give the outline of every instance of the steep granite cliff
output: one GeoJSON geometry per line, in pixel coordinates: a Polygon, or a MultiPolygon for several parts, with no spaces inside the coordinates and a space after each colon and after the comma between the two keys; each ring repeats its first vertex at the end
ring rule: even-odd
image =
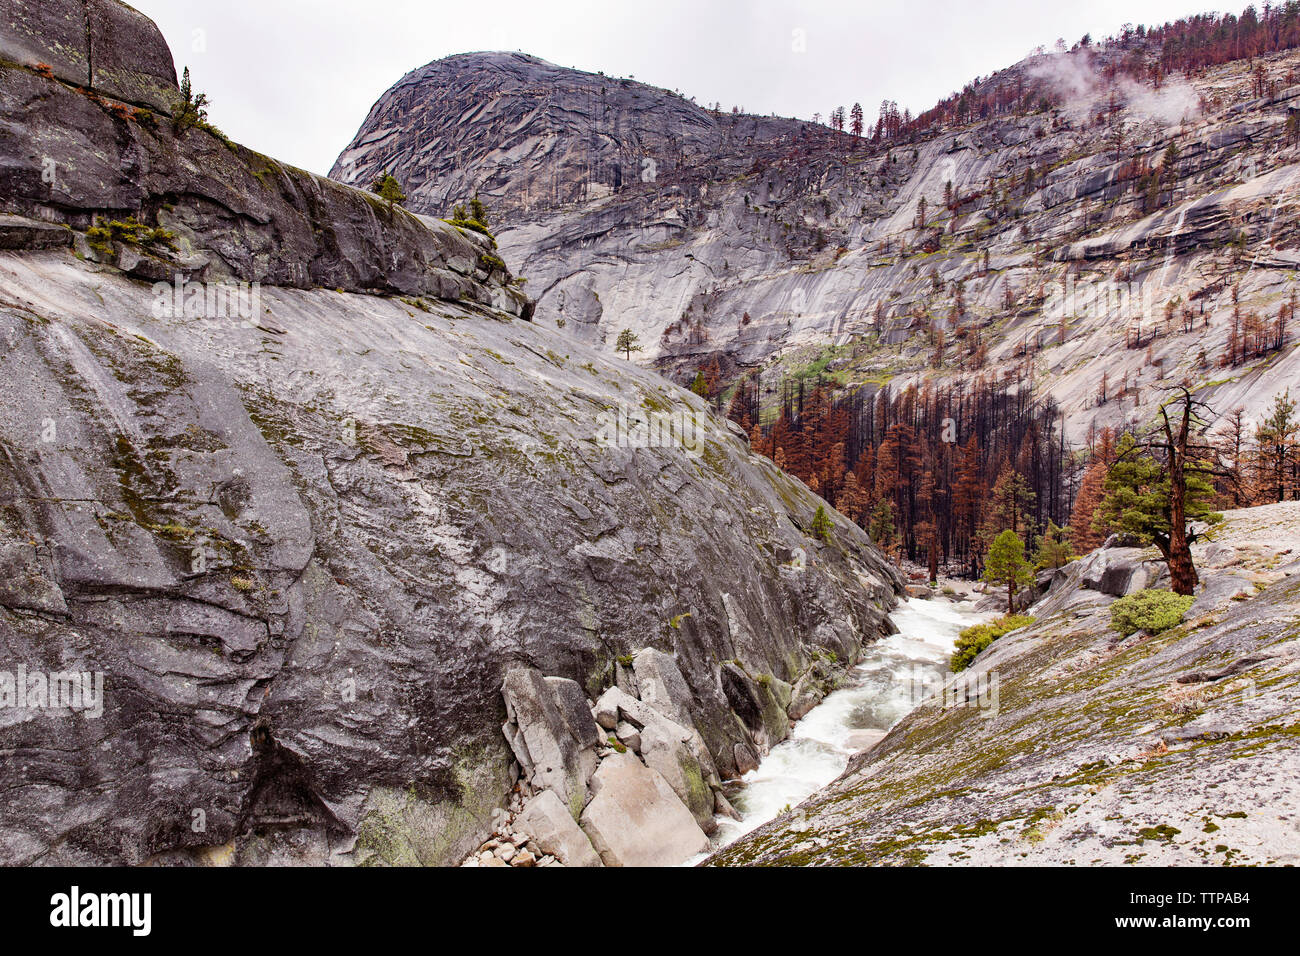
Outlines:
{"type": "Polygon", "coordinates": [[[6,863],[453,862],[482,841],[534,753],[501,733],[534,730],[505,676],[522,672],[576,691],[582,709],[628,677],[631,657],[676,672],[674,711],[724,776],[786,733],[785,713],[755,712],[756,687],[795,685],[879,636],[900,580],[861,531],[833,513],[826,535],[810,534],[820,499],[759,457],[694,395],[527,319],[533,308],[480,234],[389,207],[372,195],[290,168],[230,142],[203,122],[179,130],[157,102],[77,68],[77,46],[58,32],[87,14],[134,25],[92,41],[95,62],[134,63],[172,84],[169,53],[151,25],[112,0],[31,4],[5,0],[0,69],[0,340],[0,750],[0,861],[6,863]],[[87,698],[51,700],[54,685],[70,674],[101,675],[100,714],[87,698]],[[70,57],[56,65],[42,37],[70,57]]]}

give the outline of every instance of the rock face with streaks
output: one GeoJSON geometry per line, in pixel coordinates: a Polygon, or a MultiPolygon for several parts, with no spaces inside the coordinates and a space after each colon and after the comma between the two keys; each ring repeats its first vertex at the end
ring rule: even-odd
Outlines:
{"type": "MultiPolygon", "coordinates": [[[[807,534],[821,499],[759,457],[694,395],[527,319],[532,305],[493,257],[486,238],[388,207],[370,195],[272,162],[201,127],[181,131],[133,114],[113,86],[87,90],[12,57],[0,64],[0,174],[5,217],[0,228],[0,614],[1,863],[440,863],[456,861],[481,842],[521,777],[544,765],[572,793],[592,782],[590,702],[635,676],[691,715],[701,752],[724,775],[772,734],[734,710],[722,664],[793,683],[830,647],[841,654],[878,638],[901,581],[860,530],[835,514],[829,543],[807,534]],[[40,156],[54,160],[54,181],[42,180],[40,156]],[[646,647],[663,653],[654,666],[638,664],[646,647]]],[[[8,50],[24,39],[13,15],[0,25],[8,50]]],[[[154,54],[127,46],[120,60],[146,65],[154,54]]],[[[121,42],[144,44],[152,32],[135,30],[121,42]]],[[[86,8],[54,3],[45,15],[86,8]]],[[[608,851],[620,844],[604,822],[608,851]]]]}
{"type": "Polygon", "coordinates": [[[1224,65],[1191,79],[1172,77],[1160,89],[1110,84],[1103,77],[1118,59],[1156,55],[1135,37],[1123,46],[1031,58],[991,77],[1039,106],[880,142],[835,133],[820,124],[704,109],[672,92],[625,79],[565,69],[522,54],[486,53],[449,57],[412,72],[381,97],[330,174],[358,184],[389,168],[407,185],[416,211],[441,216],[476,194],[492,209],[503,258],[527,279],[540,322],[610,351],[623,328],[637,333],[645,350],[638,358],[684,384],[716,361],[719,384],[756,375],[768,405],[777,403],[782,377],[820,367],[839,386],[874,390],[920,382],[960,386],[974,368],[1029,377],[1064,410],[1070,439],[1150,415],[1164,380],[1188,377],[1218,408],[1244,407],[1252,419],[1300,370],[1293,333],[1282,348],[1219,367],[1233,323],[1255,313],[1269,324],[1297,289],[1300,144],[1286,124],[1300,104],[1296,52],[1224,65]],[[1267,97],[1254,92],[1256,64],[1266,71],[1267,97]],[[935,361],[935,331],[944,331],[947,342],[935,361]]]}
{"type": "MultiPolygon", "coordinates": [[[[0,61],[0,116],[7,132],[0,167],[0,248],[74,245],[80,257],[109,264],[138,279],[172,282],[177,272],[194,281],[245,281],[301,288],[319,287],[462,300],[528,318],[534,304],[514,284],[487,237],[387,205],[376,196],[288,166],[229,141],[211,126],[199,125],[178,131],[168,117],[135,108],[129,92],[110,81],[69,78],[66,70],[47,75],[29,58],[0,61]],[[95,226],[115,230],[111,239],[89,231],[95,226]]],[[[96,41],[130,63],[172,62],[152,23],[113,0],[85,4],[96,17],[101,8],[129,25],[142,20],[150,29],[116,27],[96,41]]],[[[25,24],[63,23],[83,11],[83,4],[67,0],[38,5],[2,0],[10,21],[0,32],[0,41],[12,46],[25,42],[25,24]]],[[[94,62],[114,62],[105,52],[94,62]]]]}

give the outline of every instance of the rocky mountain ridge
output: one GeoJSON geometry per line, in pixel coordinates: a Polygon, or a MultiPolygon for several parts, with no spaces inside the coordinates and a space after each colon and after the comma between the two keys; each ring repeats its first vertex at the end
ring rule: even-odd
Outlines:
{"type": "Polygon", "coordinates": [[[643,361],[684,382],[716,362],[721,388],[745,375],[759,376],[772,402],[784,377],[823,374],[840,388],[957,386],[974,372],[1027,379],[1063,406],[1072,441],[1092,426],[1132,424],[1151,414],[1160,381],[1187,379],[1218,407],[1244,406],[1251,418],[1299,372],[1293,334],[1280,347],[1220,364],[1233,324],[1253,313],[1269,324],[1293,295],[1300,258],[1295,227],[1300,145],[1293,119],[1300,107],[1294,51],[1214,67],[1195,77],[1169,76],[1159,88],[1110,76],[1113,57],[1105,48],[1035,56],[1001,75],[999,82],[1041,86],[1053,105],[875,143],[801,121],[714,113],[652,86],[567,70],[518,54],[475,54],[449,58],[413,72],[382,97],[331,175],[361,181],[382,167],[413,183],[412,207],[436,215],[476,193],[497,212],[501,255],[526,278],[541,321],[609,349],[625,327],[639,334],[643,361]]]}

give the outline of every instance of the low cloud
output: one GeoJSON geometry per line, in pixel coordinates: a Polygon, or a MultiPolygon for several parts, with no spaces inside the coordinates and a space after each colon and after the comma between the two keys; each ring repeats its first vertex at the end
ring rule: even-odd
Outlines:
{"type": "Polygon", "coordinates": [[[1081,50],[1070,53],[1060,53],[1039,57],[1028,66],[1028,74],[1032,79],[1042,82],[1049,92],[1059,98],[1063,109],[1069,114],[1082,117],[1093,115],[1109,105],[1112,94],[1129,113],[1132,120],[1141,123],[1152,122],[1167,126],[1196,119],[1200,116],[1199,94],[1182,76],[1169,77],[1158,89],[1122,75],[1110,82],[1101,74],[1097,56],[1090,50],[1081,50]]]}

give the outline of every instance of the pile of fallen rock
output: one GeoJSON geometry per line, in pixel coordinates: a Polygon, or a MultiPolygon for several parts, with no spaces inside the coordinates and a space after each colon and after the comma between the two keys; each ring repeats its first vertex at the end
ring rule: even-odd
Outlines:
{"type": "Polygon", "coordinates": [[[724,795],[718,770],[686,708],[691,695],[672,655],[646,647],[629,664],[629,680],[608,689],[593,703],[575,681],[519,666],[508,671],[501,686],[508,718],[502,730],[517,760],[520,780],[512,806],[502,813],[496,833],[464,865],[508,866],[673,866],[710,850],[719,814],[740,819],[724,795]]]}

